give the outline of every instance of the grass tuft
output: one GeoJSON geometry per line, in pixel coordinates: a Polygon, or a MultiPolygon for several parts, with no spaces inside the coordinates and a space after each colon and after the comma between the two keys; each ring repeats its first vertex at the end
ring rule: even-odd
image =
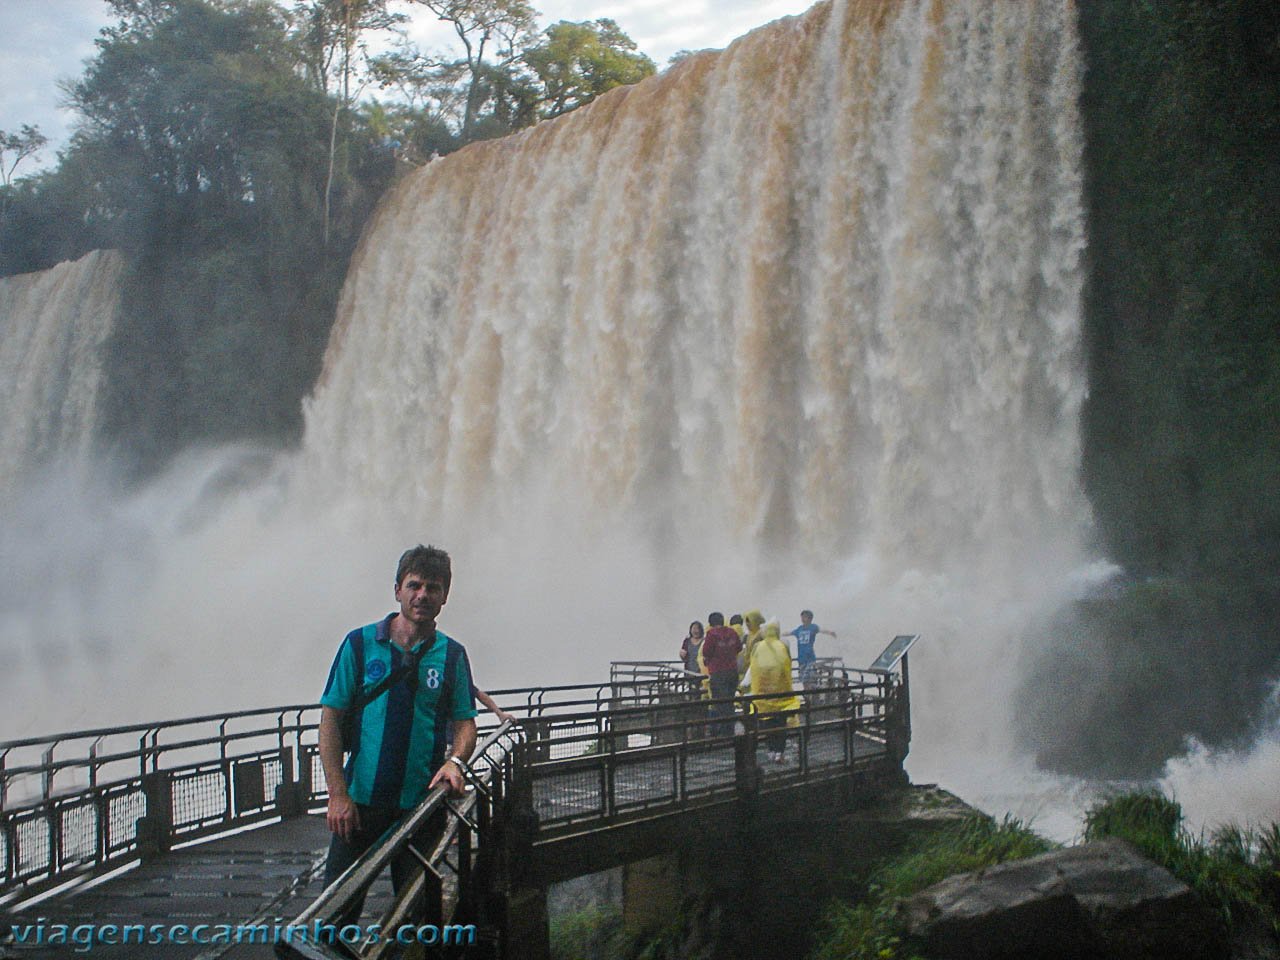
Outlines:
{"type": "Polygon", "coordinates": [[[1280,935],[1280,830],[1279,823],[1255,832],[1232,824],[1220,827],[1207,836],[1194,836],[1185,828],[1181,806],[1158,792],[1143,792],[1118,796],[1092,808],[1086,814],[1085,840],[1118,837],[1128,841],[1199,893],[1215,909],[1229,930],[1261,922],[1280,935]]]}
{"type": "Polygon", "coordinates": [[[918,955],[913,946],[905,940],[896,903],[954,874],[973,871],[1000,863],[1029,857],[1052,849],[1053,844],[1032,832],[1023,822],[1009,816],[998,822],[984,816],[974,816],[924,839],[902,855],[882,863],[869,878],[866,897],[859,904],[832,903],[824,915],[817,945],[810,955],[811,960],[916,960],[918,955]]]}

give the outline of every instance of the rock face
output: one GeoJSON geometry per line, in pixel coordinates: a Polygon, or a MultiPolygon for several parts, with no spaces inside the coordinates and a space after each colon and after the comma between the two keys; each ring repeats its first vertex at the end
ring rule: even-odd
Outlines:
{"type": "Polygon", "coordinates": [[[929,955],[950,960],[1024,957],[1147,960],[1195,960],[1223,955],[1224,937],[1216,918],[1191,889],[1123,841],[1108,839],[949,878],[908,900],[902,907],[909,934],[923,941],[929,955]]]}

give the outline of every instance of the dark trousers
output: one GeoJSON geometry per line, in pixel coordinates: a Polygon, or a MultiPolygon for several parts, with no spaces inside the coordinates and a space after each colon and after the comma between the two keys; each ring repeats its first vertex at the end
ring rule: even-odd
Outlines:
{"type": "MultiPolygon", "coordinates": [[[[713,701],[732,698],[736,693],[738,678],[736,670],[730,670],[711,674],[709,678],[710,696],[713,701]]],[[[709,704],[709,715],[716,720],[712,727],[712,736],[724,736],[732,734],[734,727],[731,719],[735,710],[732,702],[709,704]]]]}
{"type": "Polygon", "coordinates": [[[776,715],[761,715],[759,722],[759,729],[764,735],[766,746],[769,751],[781,753],[785,750],[787,735],[787,720],[785,716],[776,715]]]}
{"type": "MultiPolygon", "coordinates": [[[[348,840],[344,840],[336,834],[332,835],[325,868],[325,887],[329,886],[352,864],[408,812],[398,808],[376,807],[357,805],[360,819],[360,829],[348,840]]],[[[421,866],[406,847],[391,860],[392,889],[397,893],[412,879],[415,870],[421,870],[421,866]]],[[[418,845],[428,853],[439,837],[445,825],[443,814],[432,815],[418,837],[418,845]]],[[[358,922],[362,911],[365,897],[363,893],[332,923],[339,927],[358,922]]]]}

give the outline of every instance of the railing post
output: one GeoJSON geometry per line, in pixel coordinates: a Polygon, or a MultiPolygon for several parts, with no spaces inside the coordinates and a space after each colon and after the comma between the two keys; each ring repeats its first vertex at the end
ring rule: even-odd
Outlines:
{"type": "MultiPolygon", "coordinates": [[[[605,816],[613,816],[616,812],[615,782],[616,766],[617,733],[612,724],[607,734],[608,740],[608,752],[601,751],[602,773],[602,804],[605,816]]],[[[621,736],[626,737],[627,733],[623,732],[621,736]]]]}
{"type": "Polygon", "coordinates": [[[94,806],[96,822],[96,839],[97,849],[95,859],[95,864],[100,864],[108,859],[110,802],[106,790],[97,790],[94,799],[94,806]]]}
{"type": "Polygon", "coordinates": [[[144,775],[142,779],[142,789],[146,802],[147,813],[135,824],[139,856],[145,857],[167,851],[171,845],[173,836],[172,789],[170,770],[155,770],[144,775]]]}
{"type": "Polygon", "coordinates": [[[753,798],[759,794],[763,776],[757,765],[757,734],[754,714],[743,714],[744,733],[734,737],[735,759],[735,776],[738,794],[743,798],[753,798]]]}
{"type": "MultiPolygon", "coordinates": [[[[461,917],[472,917],[475,913],[475,892],[473,888],[473,880],[472,843],[473,833],[465,818],[458,817],[457,846],[458,912],[461,917]]],[[[479,795],[474,810],[478,812],[486,799],[479,795]]]]}
{"type": "Polygon", "coordinates": [[[43,755],[42,786],[42,797],[46,802],[51,799],[53,791],[53,782],[55,774],[53,757],[54,751],[59,741],[52,741],[43,755]]]}
{"type": "Polygon", "coordinates": [[[282,782],[277,786],[274,799],[275,805],[280,816],[286,819],[301,816],[305,811],[306,804],[302,795],[300,784],[294,779],[295,761],[292,747],[281,747],[280,760],[282,776],[282,782]]]}
{"type": "Polygon", "coordinates": [[[49,802],[46,807],[46,814],[48,825],[48,851],[50,876],[55,876],[59,874],[61,866],[62,840],[62,823],[61,812],[56,803],[49,802]]]}
{"type": "Polygon", "coordinates": [[[908,750],[911,738],[910,696],[909,685],[909,655],[904,652],[901,663],[901,696],[902,728],[904,740],[903,747],[903,760],[908,750]]]}
{"type": "Polygon", "coordinates": [[[103,737],[98,737],[89,748],[88,755],[89,764],[88,767],[88,784],[90,788],[97,786],[97,755],[98,749],[102,742],[103,737]]]}
{"type": "Polygon", "coordinates": [[[0,820],[0,831],[3,835],[5,842],[5,856],[3,864],[0,864],[3,868],[3,875],[6,886],[16,876],[17,858],[16,845],[17,831],[13,821],[8,818],[0,820]]]}

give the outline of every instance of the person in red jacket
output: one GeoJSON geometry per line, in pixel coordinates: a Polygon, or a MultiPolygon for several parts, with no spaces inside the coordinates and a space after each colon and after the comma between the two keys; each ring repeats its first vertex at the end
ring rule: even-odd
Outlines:
{"type": "Polygon", "coordinates": [[[720,736],[732,733],[732,722],[723,718],[731,717],[734,709],[732,699],[735,694],[738,681],[737,656],[742,648],[742,642],[737,633],[730,627],[725,626],[723,613],[713,612],[708,615],[708,626],[702,646],[702,659],[709,678],[711,699],[710,716],[718,719],[713,729],[713,735],[720,736]]]}

